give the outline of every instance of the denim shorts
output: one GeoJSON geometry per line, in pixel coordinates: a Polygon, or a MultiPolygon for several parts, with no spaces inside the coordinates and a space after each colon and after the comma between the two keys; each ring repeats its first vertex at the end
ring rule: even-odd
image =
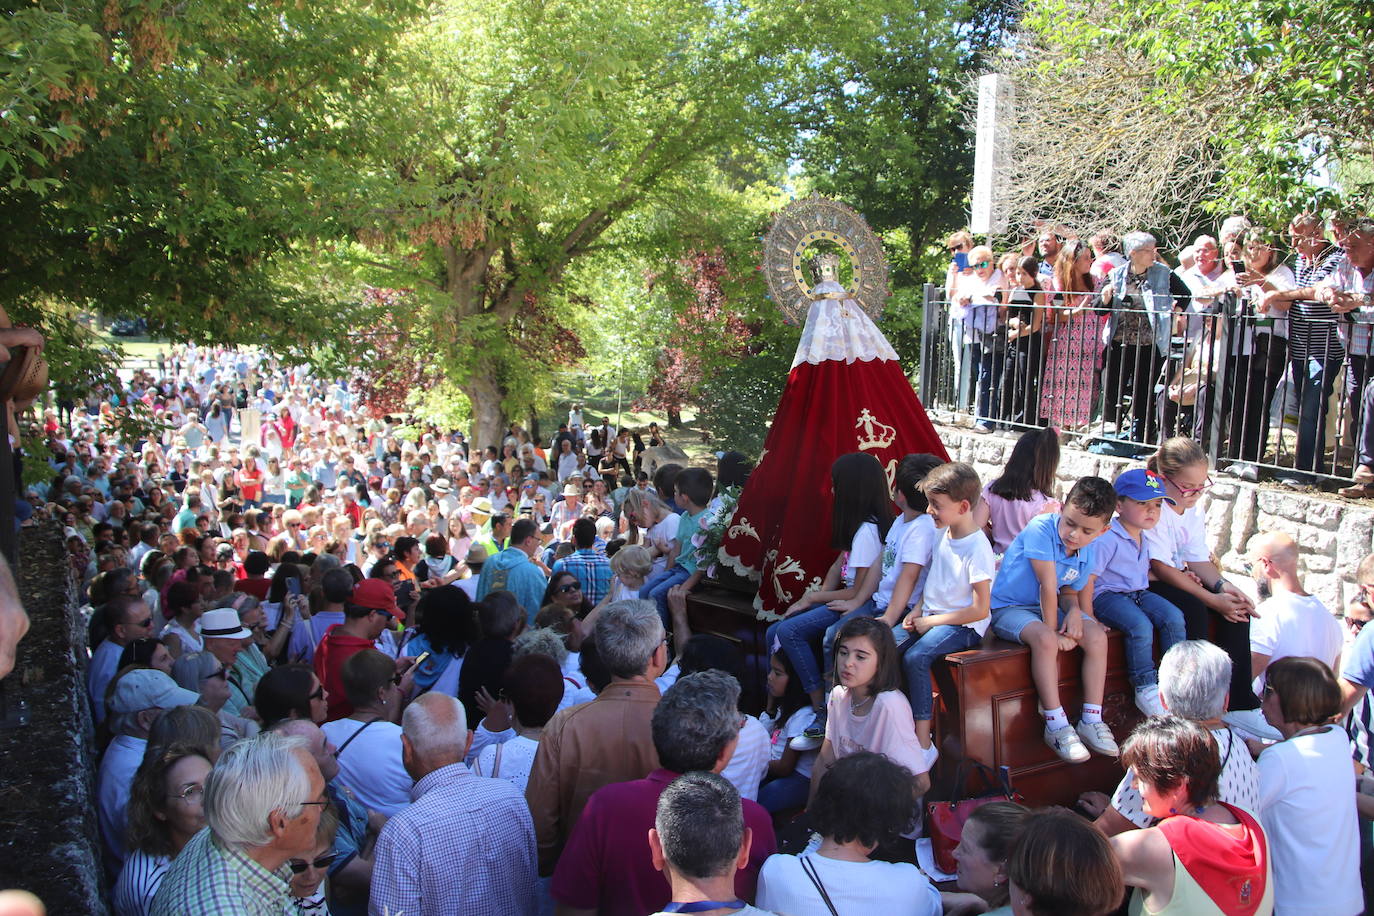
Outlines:
{"type": "MultiPolygon", "coordinates": [[[[1035,622],[1044,622],[1043,614],[1040,606],[1009,606],[993,610],[991,614],[991,627],[998,637],[1022,644],[1021,633],[1028,624],[1035,622]]],[[[1067,615],[1061,604],[1058,617],[1058,626],[1062,626],[1067,615]]]]}

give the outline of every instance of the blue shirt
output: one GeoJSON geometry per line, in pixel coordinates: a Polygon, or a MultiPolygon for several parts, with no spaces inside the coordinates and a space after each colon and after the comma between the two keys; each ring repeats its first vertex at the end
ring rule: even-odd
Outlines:
{"type": "Polygon", "coordinates": [[[552,572],[556,575],[566,571],[576,577],[581,585],[583,596],[595,607],[609,591],[612,577],[612,571],[609,560],[594,547],[576,550],[573,554],[558,561],[552,566],[552,572]]]}
{"type": "Polygon", "coordinates": [[[1095,543],[1087,545],[1070,557],[1058,533],[1059,513],[1037,515],[1013,541],[1005,554],[991,593],[991,609],[1014,606],[1040,607],[1040,584],[1030,560],[1054,561],[1057,573],[1056,589],[1068,587],[1076,591],[1082,588],[1096,569],[1095,543]]]}
{"type": "Polygon", "coordinates": [[[1142,533],[1139,544],[1134,540],[1117,516],[1099,539],[1089,546],[1095,549],[1097,556],[1095,593],[1110,592],[1136,592],[1148,589],[1149,583],[1150,553],[1142,533]]]}

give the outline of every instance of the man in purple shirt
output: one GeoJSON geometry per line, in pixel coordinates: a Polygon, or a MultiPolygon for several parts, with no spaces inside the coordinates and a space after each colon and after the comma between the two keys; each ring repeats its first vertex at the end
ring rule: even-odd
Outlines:
{"type": "MultiPolygon", "coordinates": [[[[740,686],[732,676],[712,669],[683,677],[664,694],[653,715],[652,732],[661,767],[644,779],[607,785],[591,795],[554,871],[551,892],[562,916],[638,916],[659,911],[671,901],[670,887],[662,872],[655,868],[645,837],[654,826],[659,796],[681,774],[693,771],[722,772],[737,745],[741,718],[737,708],[740,686]]],[[[736,873],[735,888],[740,899],[753,900],[760,867],[777,848],[770,816],[760,805],[747,799],[742,801],[744,822],[754,837],[747,867],[736,873]]]]}

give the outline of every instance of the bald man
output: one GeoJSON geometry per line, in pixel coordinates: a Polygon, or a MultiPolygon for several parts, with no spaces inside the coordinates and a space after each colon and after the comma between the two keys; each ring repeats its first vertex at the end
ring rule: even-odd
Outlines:
{"type": "Polygon", "coordinates": [[[1257,607],[1250,623],[1251,667],[1255,690],[1258,695],[1264,683],[1264,671],[1272,661],[1288,656],[1306,656],[1318,659],[1336,670],[1343,641],[1339,623],[1322,602],[1303,588],[1299,573],[1299,550],[1292,538],[1280,531],[1257,534],[1249,541],[1248,552],[1254,576],[1263,596],[1267,588],[1271,595],[1257,607]]]}

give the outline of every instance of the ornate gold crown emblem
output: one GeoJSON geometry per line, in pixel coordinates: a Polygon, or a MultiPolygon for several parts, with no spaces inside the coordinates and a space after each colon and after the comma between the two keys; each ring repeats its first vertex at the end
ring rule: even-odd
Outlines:
{"type": "Polygon", "coordinates": [[[888,448],[895,442],[897,435],[895,428],[882,423],[873,416],[866,407],[857,418],[855,428],[863,430],[863,434],[858,437],[858,450],[880,450],[888,448]]]}

